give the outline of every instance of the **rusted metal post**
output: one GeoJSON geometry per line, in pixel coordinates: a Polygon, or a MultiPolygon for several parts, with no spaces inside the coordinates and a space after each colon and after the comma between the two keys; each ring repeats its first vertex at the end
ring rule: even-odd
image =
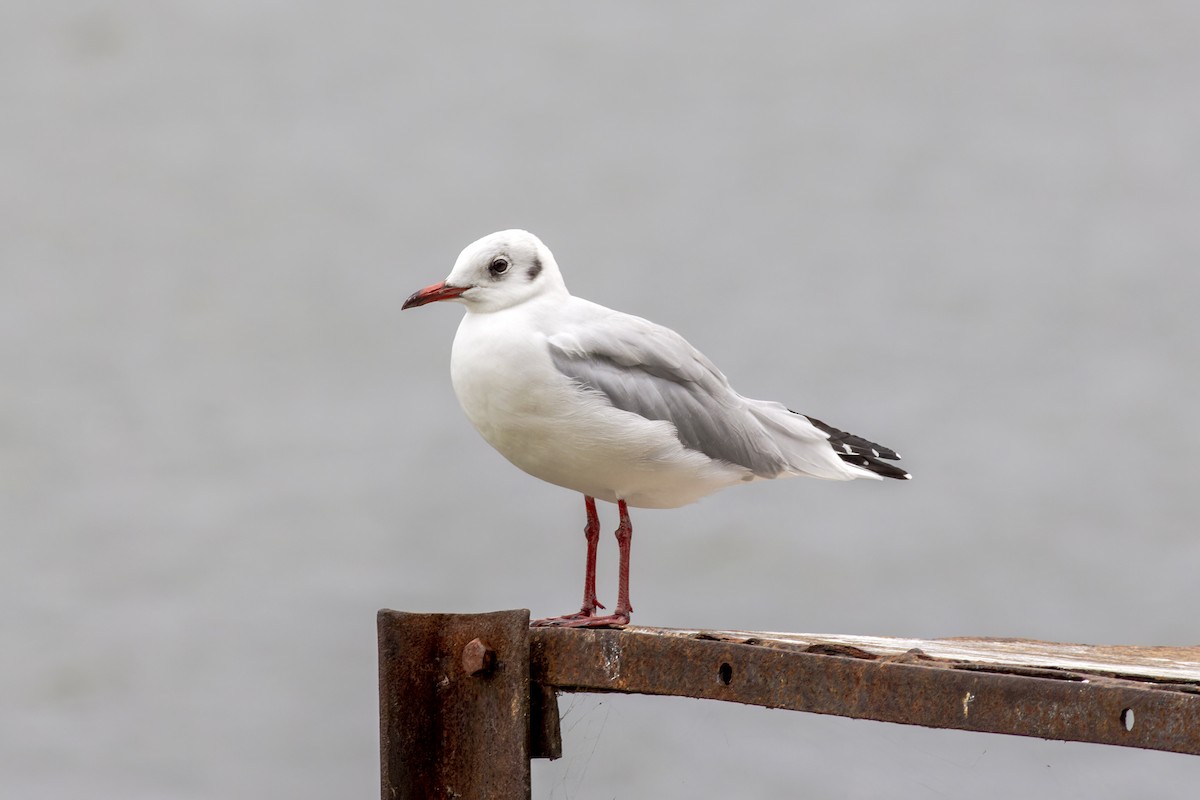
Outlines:
{"type": "Polygon", "coordinates": [[[378,613],[381,762],[382,800],[425,800],[429,798],[496,798],[500,800],[530,798],[530,658],[528,609],[477,614],[416,614],[385,610],[378,613]]]}

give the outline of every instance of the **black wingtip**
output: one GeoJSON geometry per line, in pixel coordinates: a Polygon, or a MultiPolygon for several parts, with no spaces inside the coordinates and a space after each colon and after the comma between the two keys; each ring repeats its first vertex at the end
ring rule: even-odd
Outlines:
{"type": "Polygon", "coordinates": [[[900,460],[900,455],[893,450],[884,446],[838,429],[810,416],[802,415],[829,437],[829,444],[844,461],[867,470],[882,477],[903,480],[911,480],[912,476],[905,470],[881,460],[900,460]]]}
{"type": "Polygon", "coordinates": [[[911,480],[911,474],[895,465],[864,456],[843,456],[843,461],[858,466],[884,478],[903,480],[911,480]]]}

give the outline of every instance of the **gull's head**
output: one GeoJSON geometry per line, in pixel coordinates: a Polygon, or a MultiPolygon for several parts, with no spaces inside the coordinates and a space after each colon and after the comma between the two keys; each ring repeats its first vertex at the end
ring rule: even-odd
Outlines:
{"type": "Polygon", "coordinates": [[[408,298],[403,305],[405,309],[443,300],[456,300],[466,305],[469,311],[479,313],[493,312],[512,307],[551,292],[567,293],[553,255],[536,236],[523,230],[513,229],[490,234],[464,248],[446,280],[420,290],[408,298]]]}

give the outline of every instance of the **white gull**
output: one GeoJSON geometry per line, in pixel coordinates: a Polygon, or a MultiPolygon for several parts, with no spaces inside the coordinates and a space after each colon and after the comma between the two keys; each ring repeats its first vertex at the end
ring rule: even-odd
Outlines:
{"type": "Polygon", "coordinates": [[[552,253],[537,237],[523,230],[506,230],[479,239],[463,250],[446,280],[417,291],[403,304],[404,309],[454,299],[467,307],[452,347],[451,378],[462,409],[486,441],[517,467],[541,479],[585,495],[587,556],[583,605],[578,613],[542,620],[533,624],[591,627],[628,624],[631,608],[628,592],[631,528],[627,507],[677,508],[730,485],[762,479],[803,476],[835,480],[882,477],[908,479],[910,474],[887,461],[900,458],[894,451],[774,403],[740,396],[714,364],[673,330],[569,294],[552,253]],[[595,566],[599,529],[595,498],[618,504],[620,523],[616,533],[620,553],[618,603],[612,615],[596,616],[595,566]]]}

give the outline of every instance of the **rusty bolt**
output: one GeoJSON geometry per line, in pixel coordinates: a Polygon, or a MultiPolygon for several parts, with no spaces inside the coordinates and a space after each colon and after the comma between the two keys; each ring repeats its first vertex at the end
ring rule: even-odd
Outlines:
{"type": "Polygon", "coordinates": [[[474,677],[489,675],[495,667],[496,656],[494,651],[479,638],[475,638],[465,645],[462,655],[462,664],[465,672],[474,677]]]}

